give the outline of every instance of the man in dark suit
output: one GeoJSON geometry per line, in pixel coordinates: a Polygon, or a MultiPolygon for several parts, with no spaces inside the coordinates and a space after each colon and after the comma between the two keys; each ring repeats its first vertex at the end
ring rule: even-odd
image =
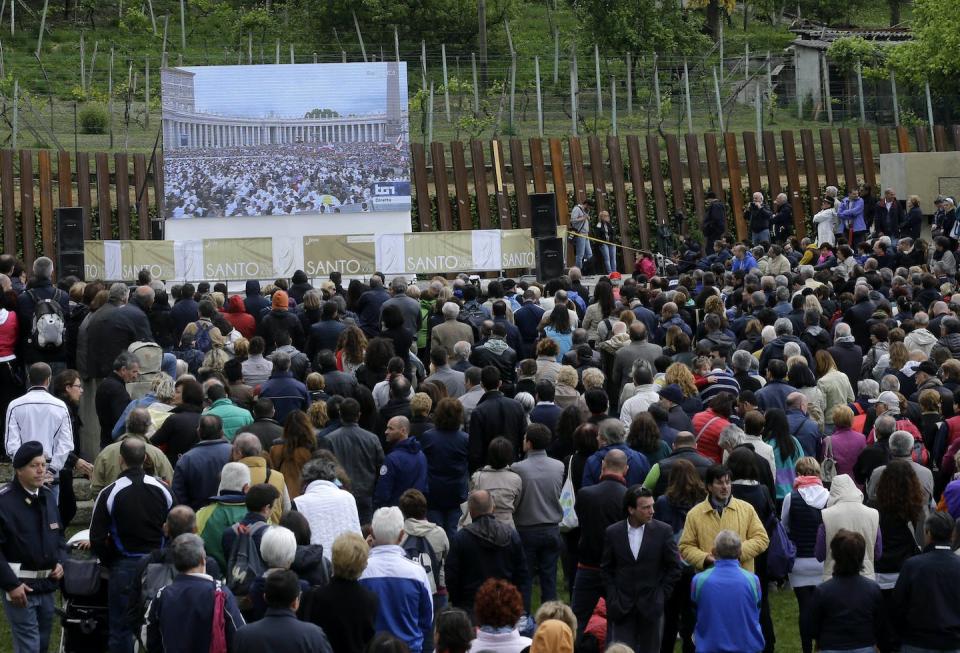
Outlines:
{"type": "Polygon", "coordinates": [[[640,652],[655,652],[660,650],[661,626],[665,601],[681,574],[678,552],[671,526],[653,519],[654,501],[651,491],[637,484],[626,491],[623,503],[627,518],[606,528],[601,566],[607,587],[606,600],[608,626],[607,643],[622,642],[640,652]]]}
{"type": "Polygon", "coordinates": [[[261,620],[243,626],[237,631],[234,641],[236,650],[254,651],[259,650],[267,650],[278,653],[302,653],[308,651],[318,653],[332,653],[332,649],[324,632],[318,625],[297,620],[296,613],[300,604],[301,585],[296,574],[289,570],[274,570],[265,580],[264,592],[267,608],[265,615],[261,620]]]}
{"type": "Polygon", "coordinates": [[[562,409],[555,404],[555,388],[554,384],[545,380],[536,384],[536,396],[537,404],[530,413],[530,419],[531,423],[539,423],[544,425],[549,429],[554,439],[556,438],[556,431],[562,409]]]}

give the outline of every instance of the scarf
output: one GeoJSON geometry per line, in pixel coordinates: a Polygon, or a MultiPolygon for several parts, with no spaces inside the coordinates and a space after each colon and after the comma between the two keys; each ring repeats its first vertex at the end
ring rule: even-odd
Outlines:
{"type": "Polygon", "coordinates": [[[822,479],[818,476],[810,476],[804,475],[802,476],[797,476],[794,481],[793,487],[798,490],[805,487],[818,486],[822,486],[822,479]]]}
{"type": "Polygon", "coordinates": [[[847,343],[845,342],[854,343],[856,339],[851,335],[847,336],[839,336],[835,337],[834,342],[839,344],[840,343],[847,343]]]}

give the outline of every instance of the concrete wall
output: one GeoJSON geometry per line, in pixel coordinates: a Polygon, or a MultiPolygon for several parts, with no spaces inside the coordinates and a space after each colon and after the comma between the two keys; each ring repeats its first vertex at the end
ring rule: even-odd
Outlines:
{"type": "Polygon", "coordinates": [[[920,152],[916,153],[880,154],[880,189],[891,187],[895,190],[897,197],[904,200],[910,195],[917,194],[920,198],[922,208],[925,214],[932,214],[934,210],[933,202],[937,195],[953,196],[960,201],[960,152],[920,152]]]}
{"type": "Polygon", "coordinates": [[[819,56],[819,51],[811,48],[795,46],[796,76],[798,95],[805,102],[812,97],[814,106],[821,101],[822,93],[822,85],[819,56]]]}

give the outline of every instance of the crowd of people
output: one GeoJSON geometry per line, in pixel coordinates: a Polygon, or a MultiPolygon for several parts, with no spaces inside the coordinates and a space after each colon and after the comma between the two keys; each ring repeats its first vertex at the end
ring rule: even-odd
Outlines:
{"type": "Polygon", "coordinates": [[[377,182],[409,182],[409,164],[406,154],[391,143],[361,143],[308,143],[208,149],[173,150],[166,155],[164,163],[165,206],[171,218],[310,214],[339,212],[344,205],[358,205],[358,210],[371,210],[372,186],[377,182]]]}
{"type": "MultiPolygon", "coordinates": [[[[230,296],[224,283],[167,285],[144,272],[135,287],[57,277],[50,259],[38,258],[28,271],[12,256],[0,256],[0,412],[15,479],[0,490],[0,589],[17,651],[47,650],[56,593],[71,568],[64,533],[76,514],[72,477],[88,476],[96,493],[91,521],[75,546],[90,548],[108,571],[108,650],[130,652],[139,640],[150,651],[588,652],[770,652],[777,646],[769,594],[788,586],[796,596],[796,620],[775,630],[798,632],[803,651],[955,651],[960,649],[960,560],[955,553],[955,519],[960,518],[960,413],[960,295],[956,295],[954,201],[943,197],[933,222],[936,249],[928,248],[907,217],[893,217],[889,194],[866,221],[827,239],[790,241],[791,231],[750,222],[755,236],[771,240],[728,245],[720,233],[703,263],[678,256],[625,278],[610,274],[587,288],[578,268],[541,283],[496,278],[482,286],[466,275],[411,283],[402,278],[343,281],[337,273],[314,286],[303,272],[230,296]]],[[[828,189],[824,211],[847,211],[828,189]]],[[[709,211],[725,221],[723,206],[711,200],[709,211]]]]}

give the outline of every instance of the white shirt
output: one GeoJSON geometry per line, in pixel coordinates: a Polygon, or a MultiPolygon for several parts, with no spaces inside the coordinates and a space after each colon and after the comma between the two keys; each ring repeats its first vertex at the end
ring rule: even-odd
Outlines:
{"type": "Polygon", "coordinates": [[[311,529],[311,544],[322,544],[325,559],[331,560],[333,543],[340,534],[348,532],[362,533],[354,496],[329,481],[318,480],[310,483],[304,494],[292,500],[297,510],[306,517],[311,529]]]}
{"type": "Polygon", "coordinates": [[[645,524],[636,528],[630,525],[629,521],[627,522],[628,528],[628,542],[634,558],[637,559],[641,547],[645,528],[645,524]]]}
{"type": "Polygon", "coordinates": [[[42,444],[45,456],[50,460],[50,469],[56,476],[65,464],[68,456],[74,448],[74,443],[70,415],[65,403],[52,395],[42,387],[33,387],[24,395],[12,401],[7,408],[5,449],[8,456],[12,459],[17,451],[24,442],[36,440],[42,444]]]}

